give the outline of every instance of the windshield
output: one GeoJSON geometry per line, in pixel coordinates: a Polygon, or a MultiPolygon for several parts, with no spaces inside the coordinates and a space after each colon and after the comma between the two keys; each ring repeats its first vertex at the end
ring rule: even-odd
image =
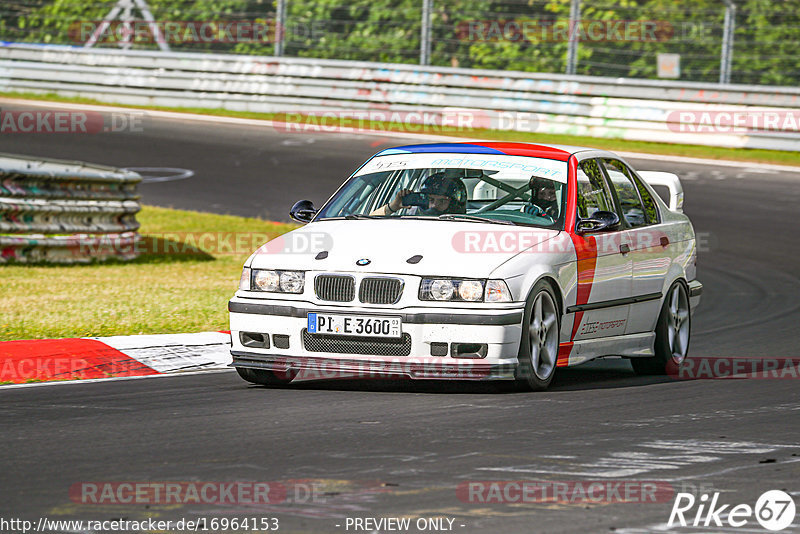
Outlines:
{"type": "Polygon", "coordinates": [[[330,218],[433,218],[443,220],[465,220],[527,225],[558,229],[563,228],[567,167],[565,162],[530,157],[475,154],[395,154],[373,158],[349,180],[319,212],[315,220],[330,218]]]}

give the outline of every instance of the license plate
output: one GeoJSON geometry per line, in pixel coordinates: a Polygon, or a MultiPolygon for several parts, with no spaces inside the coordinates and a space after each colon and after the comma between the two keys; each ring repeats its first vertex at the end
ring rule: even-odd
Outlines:
{"type": "Polygon", "coordinates": [[[351,336],[374,337],[401,338],[402,321],[400,317],[382,316],[371,316],[341,314],[308,313],[308,332],[312,334],[322,334],[351,336]]]}

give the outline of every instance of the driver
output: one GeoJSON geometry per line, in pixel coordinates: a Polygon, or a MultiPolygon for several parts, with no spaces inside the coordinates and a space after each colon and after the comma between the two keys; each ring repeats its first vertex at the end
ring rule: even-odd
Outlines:
{"type": "Polygon", "coordinates": [[[559,212],[559,208],[556,195],[555,183],[551,180],[534,176],[530,179],[529,186],[531,193],[531,202],[524,207],[525,213],[540,216],[545,216],[555,220],[558,216],[559,212]]]}
{"type": "MultiPolygon", "coordinates": [[[[447,176],[444,170],[431,175],[425,180],[419,192],[426,196],[427,202],[427,208],[419,207],[414,215],[437,216],[448,213],[461,214],[466,213],[467,192],[466,187],[460,178],[447,176]]],[[[403,197],[411,193],[411,190],[404,189],[399,191],[389,203],[373,211],[370,215],[390,215],[403,208],[411,207],[403,204],[403,197]]]]}

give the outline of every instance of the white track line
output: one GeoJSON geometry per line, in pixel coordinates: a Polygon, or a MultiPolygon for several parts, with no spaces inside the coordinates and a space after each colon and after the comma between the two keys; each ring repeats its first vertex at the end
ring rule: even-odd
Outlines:
{"type": "Polygon", "coordinates": [[[215,373],[229,373],[235,369],[232,368],[228,369],[213,369],[183,372],[174,372],[161,374],[138,376],[116,377],[90,379],[70,380],[58,380],[54,381],[16,384],[0,385],[0,392],[10,389],[15,389],[35,387],[58,386],[105,382],[134,380],[185,376],[215,373]]]}

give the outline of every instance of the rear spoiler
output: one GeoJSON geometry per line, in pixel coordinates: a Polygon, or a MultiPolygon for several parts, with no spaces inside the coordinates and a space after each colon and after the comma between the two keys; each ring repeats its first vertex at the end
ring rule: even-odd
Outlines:
{"type": "Polygon", "coordinates": [[[673,173],[657,171],[639,171],[639,174],[643,180],[652,186],[666,186],[669,190],[669,209],[672,211],[683,212],[684,195],[681,183],[679,177],[673,173]]]}

